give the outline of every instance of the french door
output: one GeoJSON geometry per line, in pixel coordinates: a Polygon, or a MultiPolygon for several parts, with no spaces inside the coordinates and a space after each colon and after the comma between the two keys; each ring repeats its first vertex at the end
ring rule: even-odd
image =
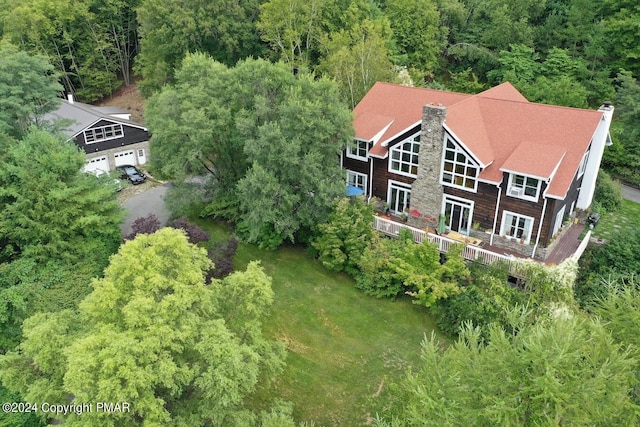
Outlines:
{"type": "Polygon", "coordinates": [[[406,208],[409,208],[410,204],[411,186],[396,182],[389,181],[388,199],[390,208],[390,211],[396,214],[399,214],[405,211],[406,208]]]}
{"type": "Polygon", "coordinates": [[[463,234],[468,234],[470,229],[473,212],[473,202],[445,195],[443,203],[444,207],[445,223],[450,230],[462,233],[463,234]]]}

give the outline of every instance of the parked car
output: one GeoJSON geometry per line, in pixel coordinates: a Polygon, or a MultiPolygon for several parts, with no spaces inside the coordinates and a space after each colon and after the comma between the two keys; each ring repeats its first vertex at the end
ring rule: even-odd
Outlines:
{"type": "Polygon", "coordinates": [[[113,173],[102,171],[93,171],[85,173],[89,176],[94,177],[102,184],[110,189],[114,192],[120,192],[124,188],[123,184],[119,178],[120,174],[120,170],[113,173]]]}
{"type": "Polygon", "coordinates": [[[135,166],[129,165],[123,165],[121,166],[117,166],[116,169],[121,175],[121,179],[126,179],[130,182],[135,185],[143,183],[146,181],[146,176],[139,170],[135,166]]]}

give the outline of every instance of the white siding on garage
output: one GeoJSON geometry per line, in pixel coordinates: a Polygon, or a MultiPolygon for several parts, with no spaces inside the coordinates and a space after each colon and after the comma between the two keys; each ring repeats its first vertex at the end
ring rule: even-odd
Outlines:
{"type": "Polygon", "coordinates": [[[109,164],[108,159],[105,155],[105,157],[99,157],[93,158],[88,161],[83,168],[85,172],[94,173],[97,175],[108,172],[109,170],[109,164]]]}
{"type": "Polygon", "coordinates": [[[138,164],[141,165],[145,164],[146,162],[146,156],[145,149],[143,148],[137,150],[138,158],[138,164]]]}
{"type": "Polygon", "coordinates": [[[114,154],[115,166],[128,165],[137,165],[136,158],[134,151],[130,150],[131,151],[125,151],[114,154]]]}

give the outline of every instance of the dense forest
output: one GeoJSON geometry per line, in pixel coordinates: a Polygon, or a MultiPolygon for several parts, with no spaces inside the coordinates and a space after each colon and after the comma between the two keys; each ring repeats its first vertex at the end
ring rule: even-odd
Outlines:
{"type": "Polygon", "coordinates": [[[640,73],[640,5],[631,0],[607,0],[595,2],[584,0],[384,0],[377,2],[362,0],[281,0],[236,2],[228,0],[211,2],[164,0],[26,0],[0,0],[0,34],[3,40],[29,52],[47,55],[59,73],[65,89],[88,103],[102,98],[136,79],[147,97],[174,80],[176,71],[187,52],[204,52],[229,67],[248,57],[282,61],[294,67],[337,79],[345,102],[352,108],[377,79],[472,93],[509,80],[531,101],[578,107],[596,108],[605,100],[615,101],[617,122],[613,132],[614,145],[605,155],[604,166],[617,176],[640,185],[639,173],[640,73]]]}

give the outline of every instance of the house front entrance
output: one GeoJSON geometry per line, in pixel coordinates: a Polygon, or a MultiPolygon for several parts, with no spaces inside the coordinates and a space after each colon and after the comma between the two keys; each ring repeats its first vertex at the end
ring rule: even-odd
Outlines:
{"type": "Polygon", "coordinates": [[[455,231],[464,234],[469,234],[473,212],[473,202],[463,199],[447,195],[445,195],[443,202],[443,210],[442,212],[445,217],[445,224],[451,231],[455,231]]]}

